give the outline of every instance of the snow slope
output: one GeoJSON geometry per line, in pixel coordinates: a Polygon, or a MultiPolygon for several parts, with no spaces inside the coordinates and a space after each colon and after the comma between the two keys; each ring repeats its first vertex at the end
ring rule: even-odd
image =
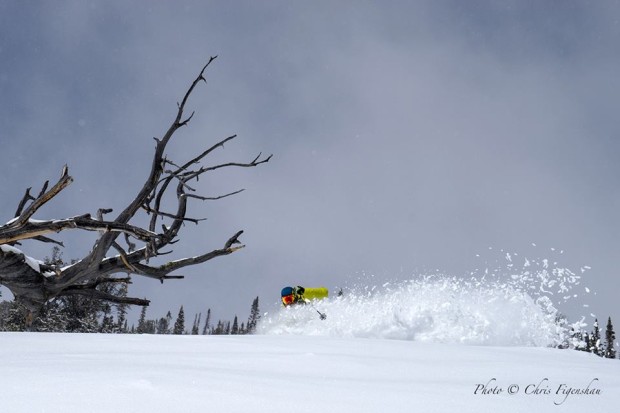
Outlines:
{"type": "Polygon", "coordinates": [[[354,289],[343,296],[292,308],[284,308],[263,316],[255,336],[203,336],[0,333],[0,412],[258,412],[491,412],[615,412],[620,408],[620,362],[572,350],[559,350],[548,346],[569,341],[569,326],[558,322],[558,314],[549,296],[571,296],[571,288],[579,283],[579,277],[572,272],[525,260],[524,268],[502,277],[490,275],[466,280],[440,276],[421,277],[407,282],[354,289]],[[320,320],[317,311],[327,313],[327,320],[320,320]]]}
{"type": "Polygon", "coordinates": [[[266,412],[452,412],[548,412],[616,411],[620,404],[620,362],[569,350],[529,347],[500,347],[426,343],[397,340],[300,336],[177,336],[17,333],[1,333],[0,338],[0,411],[5,412],[266,412]],[[601,394],[573,395],[555,394],[560,387],[585,388],[595,378],[589,389],[599,390],[601,394]],[[488,387],[502,387],[503,394],[474,394],[478,384],[484,384],[494,379],[488,387]],[[510,385],[520,386],[516,395],[507,394],[510,385]],[[538,394],[531,394],[542,380],[538,394]]]}

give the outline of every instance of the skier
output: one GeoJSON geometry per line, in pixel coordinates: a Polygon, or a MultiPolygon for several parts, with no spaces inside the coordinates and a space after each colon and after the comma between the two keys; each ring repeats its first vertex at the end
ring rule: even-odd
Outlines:
{"type": "Polygon", "coordinates": [[[306,288],[299,286],[294,287],[286,287],[282,289],[281,296],[282,302],[284,306],[287,306],[295,304],[304,304],[309,303],[314,300],[320,300],[328,297],[328,289],[324,287],[314,288],[306,288]]]}

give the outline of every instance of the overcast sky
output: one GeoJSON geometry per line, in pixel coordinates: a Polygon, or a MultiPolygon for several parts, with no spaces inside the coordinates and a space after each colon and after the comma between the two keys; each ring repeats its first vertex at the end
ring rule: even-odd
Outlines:
{"type": "MultiPolygon", "coordinates": [[[[175,115],[176,103],[211,54],[219,56],[189,104],[197,115],[170,145],[170,158],[180,164],[229,134],[239,136],[209,161],[249,161],[260,152],[275,155],[270,163],[251,170],[225,170],[200,181],[199,192],[210,197],[245,187],[243,194],[217,202],[191,205],[189,216],[209,219],[196,227],[190,224],[175,251],[175,259],[217,249],[240,228],[247,248],[237,253],[182,272],[187,279],[164,283],[137,279],[129,293],[153,299],[148,316],[160,317],[184,304],[189,317],[210,307],[218,318],[247,317],[253,297],[260,296],[263,311],[275,309],[283,285],[351,287],[373,273],[375,282],[437,270],[460,277],[503,258],[506,251],[530,258],[549,258],[576,270],[588,264],[583,281],[593,292],[581,302],[560,308],[574,319],[580,314],[619,317],[619,192],[620,4],[616,1],[312,1],[142,1],[83,1],[27,2],[0,0],[0,220],[10,220],[26,187],[39,188],[46,179],[56,180],[65,162],[76,181],[35,218],[62,218],[110,207],[118,211],[132,199],[147,175],[156,137],[163,134],[175,115]]],[[[73,233],[65,237],[65,259],[81,257],[91,245],[91,237],[73,233]]],[[[49,245],[25,244],[25,253],[41,258],[49,253],[49,245]]]]}

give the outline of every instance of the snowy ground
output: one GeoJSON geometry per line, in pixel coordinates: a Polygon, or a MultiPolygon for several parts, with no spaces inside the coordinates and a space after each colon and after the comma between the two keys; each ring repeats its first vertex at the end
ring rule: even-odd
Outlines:
{"type": "Polygon", "coordinates": [[[263,316],[255,336],[205,336],[0,333],[0,413],[39,412],[271,412],[509,412],[616,412],[620,407],[620,361],[600,358],[588,353],[549,347],[567,341],[570,326],[557,323],[557,312],[548,296],[568,295],[573,286],[579,286],[579,277],[565,270],[548,268],[546,261],[536,270],[528,260],[526,269],[505,279],[492,277],[468,280],[433,276],[381,287],[365,287],[312,305],[284,308],[263,316]],[[317,312],[327,313],[327,320],[321,320],[317,312]]]}
{"type": "Polygon", "coordinates": [[[492,412],[551,412],[616,411],[620,405],[620,362],[569,350],[529,347],[497,347],[423,343],[400,340],[299,336],[176,336],[1,333],[0,366],[0,412],[270,412],[492,412]],[[599,390],[601,394],[565,396],[560,389],[568,388],[583,389],[590,383],[591,390],[599,390]],[[484,384],[495,378],[487,388],[502,388],[502,394],[475,394],[478,384],[484,384]]]}

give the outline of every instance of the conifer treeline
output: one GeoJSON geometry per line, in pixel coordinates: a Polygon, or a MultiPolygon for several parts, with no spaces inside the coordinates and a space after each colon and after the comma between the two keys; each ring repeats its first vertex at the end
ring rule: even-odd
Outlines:
{"type": "MultiPolygon", "coordinates": [[[[0,331],[74,332],[86,333],[149,334],[218,334],[251,334],[255,332],[256,325],[260,317],[258,296],[253,301],[248,319],[240,324],[235,314],[234,321],[220,320],[212,325],[210,308],[207,311],[203,325],[202,320],[202,314],[196,314],[191,330],[186,329],[185,314],[182,305],[174,322],[170,310],[165,316],[158,319],[147,319],[147,307],[142,307],[138,325],[129,327],[126,317],[127,313],[127,306],[108,303],[77,296],[56,298],[44,306],[40,314],[27,326],[27,310],[14,301],[0,302],[0,331]]],[[[126,293],[125,285],[113,293],[120,294],[126,293]]]]}
{"type": "Polygon", "coordinates": [[[598,319],[595,319],[592,332],[588,332],[573,329],[574,345],[575,350],[583,351],[592,353],[601,357],[615,359],[618,353],[616,349],[616,345],[615,341],[616,337],[612,322],[611,317],[608,317],[604,338],[601,335],[598,319]]]}
{"type": "Polygon", "coordinates": [[[174,322],[170,311],[167,312],[166,316],[158,319],[147,319],[146,310],[143,306],[137,327],[133,327],[127,332],[131,333],[148,334],[162,334],[223,335],[254,334],[257,323],[260,318],[259,303],[259,297],[256,297],[253,301],[247,321],[240,324],[236,314],[233,320],[218,320],[217,323],[213,323],[211,317],[211,308],[207,310],[204,322],[202,320],[202,313],[196,314],[190,330],[186,329],[184,306],[181,306],[174,322]]]}

